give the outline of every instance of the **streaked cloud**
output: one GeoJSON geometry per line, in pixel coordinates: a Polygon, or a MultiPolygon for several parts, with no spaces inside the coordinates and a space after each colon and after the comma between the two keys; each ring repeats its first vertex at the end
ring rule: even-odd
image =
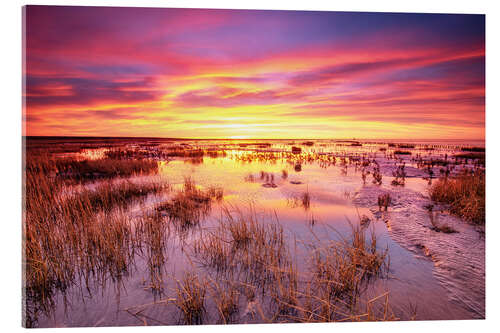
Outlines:
{"type": "Polygon", "coordinates": [[[26,110],[23,118],[27,135],[66,135],[198,137],[329,137],[484,138],[485,82],[484,15],[397,14],[367,13],[128,8],[28,6],[26,12],[26,110]]]}

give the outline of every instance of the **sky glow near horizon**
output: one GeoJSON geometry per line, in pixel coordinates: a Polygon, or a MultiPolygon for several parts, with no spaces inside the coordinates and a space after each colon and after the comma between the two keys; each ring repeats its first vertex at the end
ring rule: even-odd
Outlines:
{"type": "Polygon", "coordinates": [[[216,10],[137,8],[27,6],[25,10],[25,30],[26,60],[23,75],[25,79],[25,107],[23,121],[27,135],[183,137],[188,138],[366,138],[485,139],[485,23],[482,15],[406,14],[290,11],[216,10]]]}

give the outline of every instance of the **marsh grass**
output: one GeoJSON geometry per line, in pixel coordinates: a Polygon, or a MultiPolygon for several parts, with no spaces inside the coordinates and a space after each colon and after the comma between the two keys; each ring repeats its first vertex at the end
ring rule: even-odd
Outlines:
{"type": "Polygon", "coordinates": [[[151,194],[169,190],[169,184],[162,180],[137,183],[126,180],[125,181],[117,182],[105,181],[99,184],[93,189],[84,189],[78,192],[69,195],[66,199],[68,202],[75,201],[81,201],[84,205],[89,205],[95,209],[110,210],[117,206],[126,206],[131,203],[134,199],[151,194]]]}
{"type": "Polygon", "coordinates": [[[406,149],[411,149],[415,148],[415,145],[411,144],[397,144],[398,149],[399,148],[406,149]]]}
{"type": "Polygon", "coordinates": [[[306,211],[310,209],[311,201],[311,196],[309,191],[307,188],[307,190],[299,194],[293,194],[288,197],[290,198],[287,198],[287,202],[290,207],[294,208],[298,207],[302,207],[306,211]]]}
{"type": "MultiPolygon", "coordinates": [[[[295,262],[291,246],[297,247],[297,243],[286,241],[283,229],[278,223],[263,223],[258,220],[255,211],[245,214],[236,209],[225,208],[224,218],[216,228],[205,230],[203,236],[193,243],[193,254],[201,260],[202,267],[213,268],[224,274],[208,275],[196,270],[188,271],[176,283],[174,290],[175,297],[166,298],[152,304],[163,305],[174,304],[181,316],[181,322],[189,325],[211,323],[211,311],[215,312],[217,323],[235,323],[249,314],[253,320],[264,322],[312,322],[385,320],[396,319],[390,310],[387,293],[365,303],[360,298],[361,293],[371,279],[385,276],[388,266],[387,250],[380,251],[374,232],[367,238],[365,228],[351,224],[351,235],[336,241],[316,238],[306,245],[308,250],[310,270],[300,273],[295,262]],[[247,299],[248,311],[240,312],[242,294],[247,299]]],[[[159,260],[169,232],[168,223],[158,214],[142,220],[135,230],[140,236],[142,250],[150,251],[152,259],[159,260]]],[[[145,307],[131,314],[146,323],[146,319],[164,323],[162,318],[151,318],[142,312],[145,307]]],[[[151,261],[150,266],[155,268],[164,263],[151,261]]]]}
{"type": "Polygon", "coordinates": [[[135,174],[156,172],[158,169],[158,162],[151,160],[136,160],[108,159],[86,160],[79,161],[69,158],[64,159],[57,159],[55,162],[56,174],[60,177],[81,180],[94,180],[100,178],[104,178],[127,177],[135,174]]]}
{"type": "Polygon", "coordinates": [[[183,189],[179,191],[169,200],[160,204],[156,208],[157,211],[164,213],[173,221],[178,223],[180,227],[185,229],[199,224],[200,220],[207,216],[210,211],[212,202],[215,200],[219,201],[223,199],[223,188],[212,186],[206,190],[198,189],[194,181],[188,177],[184,181],[183,189]]]}
{"type": "Polygon", "coordinates": [[[483,152],[483,153],[485,152],[485,148],[483,147],[465,147],[461,148],[462,151],[469,152],[483,152]]]}
{"type": "Polygon", "coordinates": [[[310,208],[310,202],[311,202],[310,198],[310,194],[308,190],[304,192],[303,192],[301,197],[301,201],[302,205],[306,210],[310,208]]]}
{"type": "Polygon", "coordinates": [[[375,163],[372,174],[373,179],[372,182],[373,184],[380,185],[382,184],[382,174],[381,174],[379,165],[376,163],[375,163]]]}
{"type": "Polygon", "coordinates": [[[396,186],[404,186],[405,184],[406,177],[407,175],[405,169],[405,162],[401,163],[402,164],[397,165],[396,170],[393,171],[393,176],[396,178],[392,180],[391,185],[396,186]]]}
{"type": "MultiPolygon", "coordinates": [[[[165,267],[169,259],[167,248],[173,227],[189,228],[196,225],[209,213],[213,203],[224,198],[223,189],[215,186],[204,188],[198,187],[192,179],[186,178],[181,190],[146,214],[132,219],[126,210],[129,203],[150,193],[158,193],[169,189],[168,185],[154,182],[137,184],[127,180],[116,182],[106,179],[93,189],[67,190],[71,180],[85,181],[100,163],[108,163],[109,168],[99,172],[104,175],[97,178],[120,177],[153,170],[141,169],[148,161],[141,161],[135,166],[125,158],[106,159],[93,163],[59,162],[64,167],[57,167],[54,159],[39,157],[39,161],[27,160],[25,222],[23,226],[25,254],[24,259],[28,317],[25,322],[29,326],[35,325],[37,313],[54,309],[54,294],[80,284],[89,291],[96,285],[102,287],[111,281],[118,282],[135,267],[134,258],[138,255],[145,259],[149,280],[146,288],[164,296],[167,276],[174,277],[165,267]]],[[[175,297],[161,304],[174,304],[181,314],[181,321],[186,324],[202,324],[209,321],[207,304],[213,304],[219,323],[235,323],[240,312],[240,297],[244,295],[264,322],[305,322],[351,320],[373,320],[386,317],[386,313],[374,311],[372,304],[363,312],[359,313],[360,293],[370,280],[383,276],[388,266],[387,251],[378,250],[377,240],[374,234],[368,239],[363,228],[354,225],[350,236],[339,241],[317,239],[306,246],[309,270],[300,273],[296,260],[297,241],[288,235],[277,219],[263,223],[253,208],[248,215],[233,207],[225,207],[218,225],[210,229],[200,228],[201,235],[190,244],[194,256],[206,271],[199,276],[189,271],[175,284],[175,297]],[[212,280],[202,274],[215,272],[212,280]]],[[[310,195],[307,191],[297,198],[306,210],[310,205],[310,195]]],[[[260,178],[273,183],[273,173],[262,173],[260,178]]],[[[307,163],[314,155],[295,156],[302,163],[307,163]]],[[[333,157],[322,157],[325,164],[336,162],[333,157]]],[[[344,165],[351,163],[351,159],[344,158],[344,165]]]]}
{"type": "Polygon", "coordinates": [[[410,155],[413,154],[409,151],[405,150],[396,150],[395,152],[394,150],[394,155],[410,155]]]}
{"type": "Polygon", "coordinates": [[[229,233],[231,237],[232,246],[237,249],[246,247],[252,240],[253,237],[260,233],[257,229],[257,225],[254,223],[246,223],[242,220],[238,220],[233,223],[227,223],[226,226],[228,227],[229,233]]]}
{"type": "Polygon", "coordinates": [[[202,325],[206,314],[205,299],[207,287],[206,282],[200,281],[198,277],[191,272],[186,272],[182,280],[177,282],[177,299],[175,300],[175,304],[182,314],[184,324],[191,325],[202,325]]]}
{"type": "Polygon", "coordinates": [[[366,185],[366,178],[369,173],[370,175],[370,171],[366,170],[365,166],[364,168],[363,166],[361,170],[361,175],[363,183],[363,185],[366,185]]]}
{"type": "Polygon", "coordinates": [[[193,247],[195,255],[199,258],[204,266],[213,268],[218,272],[231,274],[234,270],[242,273],[250,280],[257,280],[264,284],[266,280],[272,279],[272,273],[269,269],[268,263],[287,261],[287,256],[283,229],[278,223],[260,224],[255,213],[245,215],[239,210],[232,211],[226,206],[223,210],[223,216],[217,228],[211,231],[206,232],[195,242],[193,247]]]}
{"type": "Polygon", "coordinates": [[[158,162],[148,159],[125,159],[101,158],[93,160],[69,157],[58,157],[52,154],[47,150],[39,150],[28,155],[25,161],[25,172],[31,174],[43,174],[65,179],[69,179],[79,181],[92,181],[101,178],[127,177],[136,174],[148,174],[157,172],[158,168],[158,162]]]}
{"type": "Polygon", "coordinates": [[[430,196],[432,200],[443,203],[448,204],[451,213],[460,217],[474,224],[485,225],[485,173],[479,169],[475,172],[463,172],[455,177],[441,178],[433,184],[430,190],[430,196]]]}
{"type": "Polygon", "coordinates": [[[120,281],[123,275],[128,272],[133,262],[135,242],[133,238],[131,221],[123,211],[119,210],[107,213],[103,212],[97,213],[90,208],[85,207],[76,213],[66,206],[66,210],[58,212],[53,210],[55,215],[53,219],[38,220],[28,212],[24,229],[24,283],[26,290],[26,307],[39,306],[45,309],[55,302],[52,298],[55,290],[64,291],[75,285],[79,285],[89,290],[94,286],[104,287],[108,281],[120,281]]]}
{"type": "Polygon", "coordinates": [[[361,289],[370,279],[380,276],[386,276],[389,268],[387,250],[383,251],[378,250],[376,238],[372,231],[370,240],[366,239],[364,229],[353,225],[350,238],[339,241],[326,241],[318,239],[313,243],[309,244],[311,257],[310,268],[311,275],[298,272],[293,262],[289,261],[284,265],[274,267],[275,278],[273,283],[269,285],[269,295],[276,306],[270,317],[274,320],[280,320],[296,322],[319,322],[349,320],[375,320],[380,314],[375,314],[368,307],[366,313],[359,313],[360,293],[361,289]]]}
{"type": "Polygon", "coordinates": [[[239,301],[241,294],[239,290],[235,284],[230,282],[219,282],[215,280],[210,279],[208,286],[209,293],[214,304],[217,310],[219,318],[218,323],[227,324],[234,323],[236,319],[235,317],[239,312],[239,301]]]}
{"type": "Polygon", "coordinates": [[[469,159],[476,166],[480,166],[484,167],[486,162],[486,154],[483,152],[464,152],[466,153],[462,153],[454,155],[455,161],[457,164],[461,162],[466,164],[469,163],[469,159]]]}
{"type": "Polygon", "coordinates": [[[223,192],[224,194],[223,188],[218,186],[212,186],[209,186],[207,190],[207,193],[210,198],[214,200],[220,201],[223,199],[224,195],[223,192]]]}
{"type": "Polygon", "coordinates": [[[140,240],[136,238],[132,221],[125,209],[136,198],[168,189],[168,185],[163,182],[134,183],[127,180],[118,182],[106,180],[93,189],[73,187],[54,176],[59,160],[36,155],[26,157],[26,170],[24,177],[25,190],[23,234],[23,283],[25,291],[24,305],[26,309],[25,326],[36,325],[37,308],[49,313],[54,306],[54,296],[57,291],[65,292],[69,287],[78,286],[89,291],[96,286],[103,287],[110,281],[118,281],[133,268],[134,255],[140,246],[140,240]]]}
{"type": "Polygon", "coordinates": [[[274,173],[267,172],[263,171],[260,171],[260,179],[265,183],[261,186],[269,188],[274,188],[278,186],[275,183],[275,177],[274,173]]]}
{"type": "Polygon", "coordinates": [[[381,209],[383,208],[386,212],[388,208],[388,207],[391,203],[392,200],[389,193],[385,193],[378,196],[377,203],[378,203],[379,211],[383,210],[381,209]]]}
{"type": "Polygon", "coordinates": [[[463,159],[474,159],[485,160],[485,153],[483,152],[469,152],[465,153],[456,154],[452,157],[463,159]]]}
{"type": "Polygon", "coordinates": [[[165,273],[164,267],[168,259],[167,248],[167,242],[171,232],[169,223],[158,213],[151,213],[143,217],[136,223],[135,232],[135,239],[141,244],[138,248],[141,255],[145,257],[149,274],[149,283],[146,288],[159,293],[163,293],[164,277],[165,273]]]}
{"type": "Polygon", "coordinates": [[[366,239],[365,231],[358,225],[351,225],[351,239],[344,239],[340,242],[331,242],[326,246],[315,249],[313,258],[313,266],[316,273],[315,281],[319,282],[317,286],[331,297],[339,297],[346,294],[351,302],[356,298],[352,295],[355,295],[359,292],[359,286],[362,281],[379,275],[384,272],[383,268],[388,269],[386,260],[388,250],[380,252],[377,248],[377,239],[372,230],[370,240],[366,239]]]}
{"type": "Polygon", "coordinates": [[[178,157],[197,158],[201,158],[205,155],[205,151],[201,149],[196,149],[180,147],[175,147],[167,150],[166,155],[170,157],[178,157]]]}
{"type": "MultiPolygon", "coordinates": [[[[325,241],[315,236],[315,240],[305,245],[310,254],[310,270],[299,274],[290,245],[286,240],[282,227],[274,223],[260,223],[254,214],[245,215],[240,212],[227,209],[224,218],[216,229],[207,231],[193,246],[194,254],[204,267],[215,269],[218,275],[237,283],[253,286],[249,302],[265,322],[316,322],[346,320],[373,320],[376,316],[369,311],[361,315],[356,312],[360,295],[371,279],[386,276],[389,268],[388,249],[380,250],[373,230],[367,239],[365,228],[358,225],[351,225],[351,236],[337,241],[325,241]]],[[[223,303],[230,304],[229,299],[235,296],[228,293],[223,303]]]]}

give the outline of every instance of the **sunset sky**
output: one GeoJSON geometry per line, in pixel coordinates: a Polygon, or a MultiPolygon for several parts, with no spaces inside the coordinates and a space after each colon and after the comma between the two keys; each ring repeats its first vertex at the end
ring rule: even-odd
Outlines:
{"type": "Polygon", "coordinates": [[[354,138],[483,139],[485,122],[485,24],[483,15],[458,15],[269,11],[27,6],[25,10],[26,65],[23,72],[25,79],[25,110],[23,119],[27,135],[130,136],[199,138],[354,138]]]}

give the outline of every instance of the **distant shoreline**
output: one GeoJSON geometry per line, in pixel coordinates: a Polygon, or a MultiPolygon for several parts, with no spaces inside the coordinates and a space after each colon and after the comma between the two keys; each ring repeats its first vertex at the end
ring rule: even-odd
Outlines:
{"type": "Polygon", "coordinates": [[[309,140],[318,140],[325,141],[323,140],[344,141],[360,141],[367,142],[376,141],[399,142],[465,142],[469,141],[480,142],[480,141],[485,142],[485,139],[479,138],[475,139],[413,139],[403,138],[399,139],[389,138],[190,138],[168,137],[149,137],[105,136],[22,136],[23,139],[36,140],[114,140],[176,140],[180,141],[184,140],[189,141],[201,141],[199,140],[208,141],[249,141],[253,140],[262,141],[279,141],[302,140],[306,141],[309,140]]]}

